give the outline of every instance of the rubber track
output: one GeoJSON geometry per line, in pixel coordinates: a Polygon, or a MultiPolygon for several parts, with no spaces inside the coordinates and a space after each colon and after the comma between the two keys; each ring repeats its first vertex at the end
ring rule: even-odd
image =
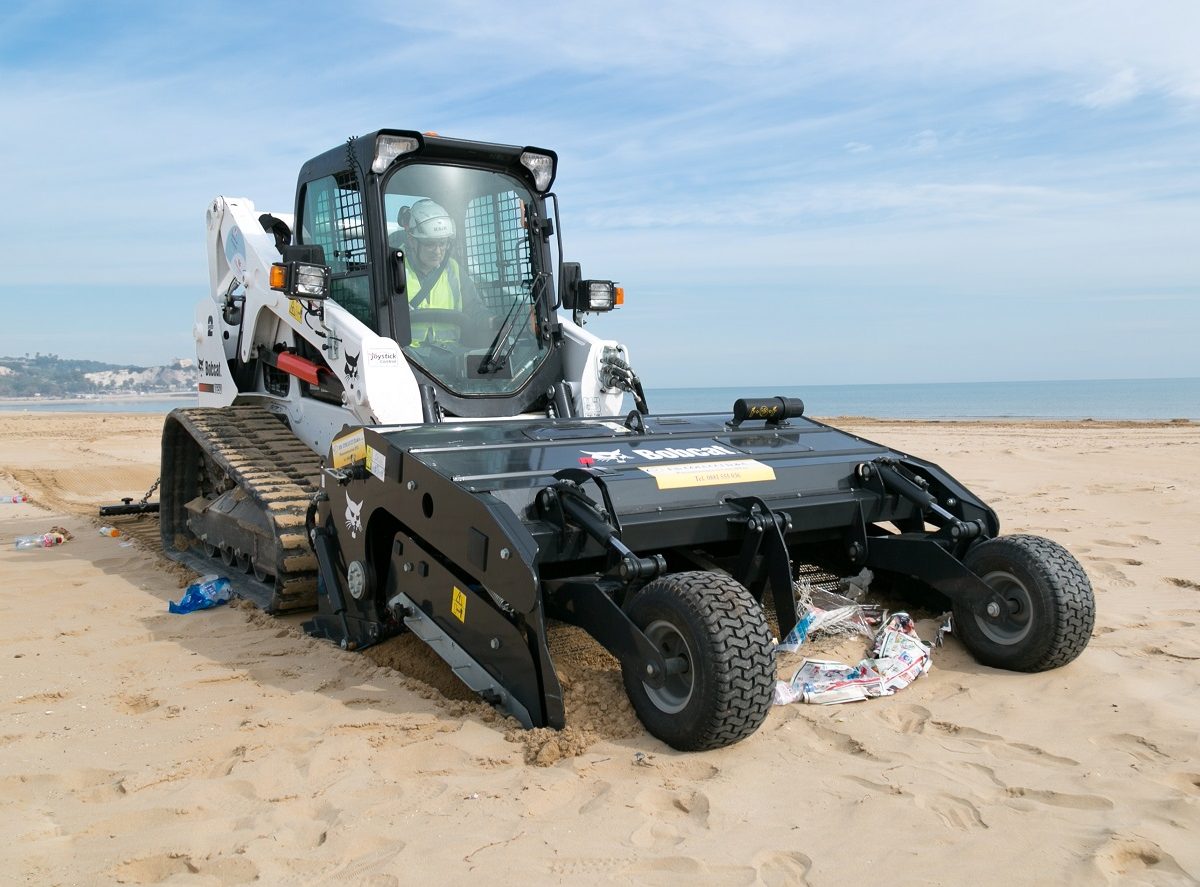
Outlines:
{"type": "Polygon", "coordinates": [[[305,513],[316,488],[320,467],[320,457],[306,446],[273,414],[257,406],[235,406],[221,409],[202,408],[179,410],[175,414],[199,446],[267,515],[281,550],[277,563],[283,567],[274,578],[268,612],[283,612],[316,607],[317,562],[305,535],[305,513]]]}

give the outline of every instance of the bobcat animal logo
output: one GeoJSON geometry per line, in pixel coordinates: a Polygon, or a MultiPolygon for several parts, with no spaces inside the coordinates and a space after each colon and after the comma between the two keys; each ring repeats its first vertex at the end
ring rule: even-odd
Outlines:
{"type": "Polygon", "coordinates": [[[581,451],[596,462],[601,462],[622,464],[628,461],[632,461],[633,457],[618,449],[607,451],[581,451]]]}
{"type": "Polygon", "coordinates": [[[358,365],[361,352],[360,354],[352,355],[346,353],[345,372],[346,377],[351,380],[357,380],[359,370],[358,365]]]}
{"type": "Polygon", "coordinates": [[[345,513],[345,525],[350,532],[353,539],[357,538],[358,533],[362,531],[361,516],[363,501],[355,502],[348,495],[346,501],[347,503],[345,513]]]}

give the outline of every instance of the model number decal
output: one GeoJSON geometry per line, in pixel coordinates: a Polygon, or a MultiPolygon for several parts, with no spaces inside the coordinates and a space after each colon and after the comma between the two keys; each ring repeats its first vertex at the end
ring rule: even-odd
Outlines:
{"type": "Polygon", "coordinates": [[[756,460],[732,460],[721,462],[679,464],[645,467],[640,469],[654,477],[660,490],[775,480],[775,473],[771,467],[756,460]]]}

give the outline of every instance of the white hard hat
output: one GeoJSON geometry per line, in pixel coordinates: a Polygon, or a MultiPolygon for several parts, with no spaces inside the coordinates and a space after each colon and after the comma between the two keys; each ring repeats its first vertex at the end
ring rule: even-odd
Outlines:
{"type": "Polygon", "coordinates": [[[430,199],[422,199],[413,204],[409,211],[405,226],[408,237],[418,241],[443,240],[454,238],[456,231],[454,223],[447,212],[442,206],[430,199]]]}

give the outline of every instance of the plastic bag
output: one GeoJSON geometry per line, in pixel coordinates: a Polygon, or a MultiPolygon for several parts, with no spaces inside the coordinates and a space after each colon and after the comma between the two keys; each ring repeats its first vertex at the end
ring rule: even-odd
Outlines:
{"type": "MultiPolygon", "coordinates": [[[[780,641],[778,649],[788,652],[795,652],[809,636],[818,634],[837,635],[861,634],[870,638],[875,634],[863,605],[848,597],[813,586],[806,582],[799,582],[795,588],[799,621],[789,634],[780,641]]],[[[879,611],[878,607],[872,606],[872,611],[879,611]]]]}
{"type": "Polygon", "coordinates": [[[183,614],[224,604],[232,598],[232,592],[229,579],[213,574],[204,577],[187,587],[179,603],[169,602],[169,612],[175,614],[183,614]]]}

